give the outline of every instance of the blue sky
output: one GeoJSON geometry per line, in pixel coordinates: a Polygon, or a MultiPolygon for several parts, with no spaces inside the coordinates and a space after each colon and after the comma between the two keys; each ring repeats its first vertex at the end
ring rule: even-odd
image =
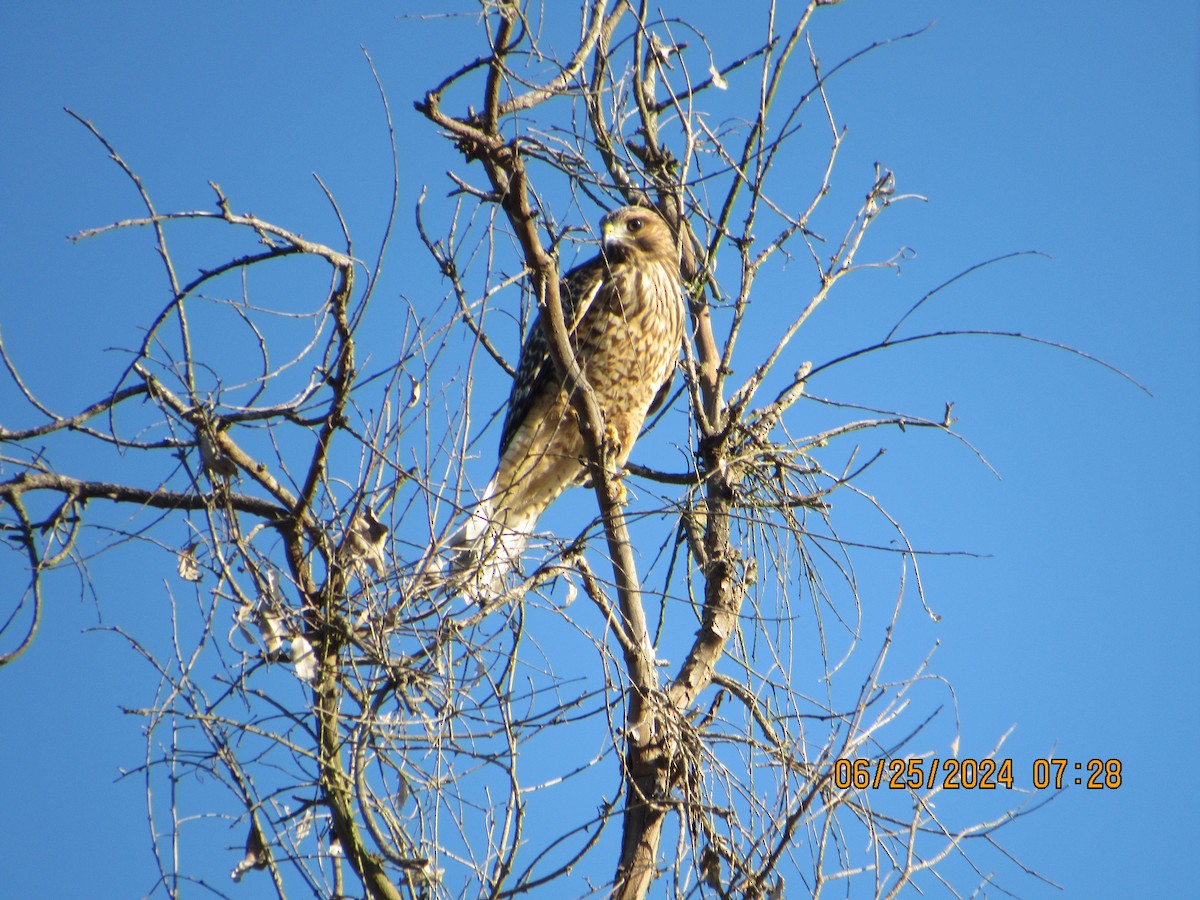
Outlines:
{"type": "MultiPolygon", "coordinates": [[[[1189,678],[1196,674],[1198,487],[1190,470],[1200,436],[1199,302],[1200,16],[1191,3],[989,4],[848,0],[818,17],[812,36],[823,59],[933,23],[924,35],[874,53],[831,85],[831,101],[849,133],[834,189],[852,193],[876,159],[929,201],[899,210],[872,240],[917,251],[900,276],[883,272],[856,283],[841,310],[815,319],[803,352],[818,361],[886,322],[932,287],[978,261],[1019,250],[1043,251],[977,273],[922,310],[921,328],[980,327],[1019,331],[1077,347],[1126,371],[1154,395],[1076,357],[1012,342],[963,339],[931,353],[898,351],[885,379],[871,366],[846,366],[820,388],[843,399],[894,405],[955,401],[960,429],[999,472],[999,480],[961,448],[917,434],[896,442],[868,484],[921,548],[971,550],[985,558],[933,558],[925,565],[926,591],[943,622],[919,626],[911,638],[917,655],[936,641],[935,667],[957,690],[965,755],[981,755],[1014,724],[1005,752],[1021,770],[1042,756],[1121,758],[1125,785],[1102,793],[1072,789],[1004,835],[1006,849],[1064,889],[1024,880],[1012,886],[1021,897],[1185,896],[1193,886],[1190,865],[1200,833],[1200,797],[1187,761],[1200,729],[1189,678]]],[[[359,47],[372,53],[400,130],[401,207],[391,263],[415,274],[392,287],[419,305],[423,281],[440,297],[435,272],[412,247],[411,209],[424,184],[441,197],[453,159],[410,103],[466,51],[450,37],[470,33],[468,20],[442,24],[398,18],[399,3],[287,9],[267,4],[114,4],[4,4],[0,18],[0,329],[36,389],[61,409],[90,398],[118,364],[105,348],[130,345],[162,295],[146,236],[118,235],[70,246],[65,235],[138,213],[137,199],[91,137],[61,110],[66,105],[97,124],[143,178],[164,210],[210,206],[207,181],[217,181],[238,206],[316,237],[336,233],[311,172],[328,182],[363,247],[377,242],[387,211],[390,166],[375,88],[359,47]]],[[[139,785],[114,779],[144,755],[137,722],[117,709],[149,700],[132,654],[110,635],[85,632],[100,615],[67,577],[58,577],[34,649],[0,674],[1,761],[9,812],[0,822],[0,880],[15,897],[63,896],[86,871],[90,897],[140,897],[153,881],[139,785]]],[[[156,579],[113,568],[102,590],[105,621],[155,615],[156,579]]],[[[15,398],[7,382],[0,390],[0,421],[7,425],[15,398]]],[[[4,557],[0,586],[20,577],[4,557]]]]}

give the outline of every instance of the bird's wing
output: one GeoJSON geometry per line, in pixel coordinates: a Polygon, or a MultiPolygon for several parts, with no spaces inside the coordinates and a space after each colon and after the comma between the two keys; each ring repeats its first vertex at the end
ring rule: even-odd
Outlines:
{"type": "Polygon", "coordinates": [[[668,398],[671,389],[673,384],[674,374],[674,367],[672,367],[665,380],[662,384],[652,401],[646,413],[647,419],[659,410],[668,398]]]}
{"type": "MultiPolygon", "coordinates": [[[[554,381],[555,371],[539,313],[524,342],[509,399],[500,442],[500,455],[504,454],[513,435],[523,422],[535,398],[554,381]]],[[[606,265],[602,257],[598,257],[569,271],[560,281],[560,296],[565,324],[569,335],[573,335],[589,309],[603,284],[606,265]]]]}

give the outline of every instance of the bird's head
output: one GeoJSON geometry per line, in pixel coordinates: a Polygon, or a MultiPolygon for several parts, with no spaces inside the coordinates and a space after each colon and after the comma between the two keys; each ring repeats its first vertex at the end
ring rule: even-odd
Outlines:
{"type": "Polygon", "coordinates": [[[602,246],[605,257],[612,261],[639,255],[670,257],[673,253],[674,243],[669,227],[656,211],[644,207],[623,207],[608,214],[602,221],[602,246]]]}

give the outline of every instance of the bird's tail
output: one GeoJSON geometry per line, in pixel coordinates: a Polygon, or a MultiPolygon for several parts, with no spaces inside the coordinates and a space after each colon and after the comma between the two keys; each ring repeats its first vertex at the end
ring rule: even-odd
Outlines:
{"type": "Polygon", "coordinates": [[[497,521],[489,484],[489,490],[461,528],[448,541],[453,553],[447,565],[447,583],[450,589],[478,603],[485,603],[498,597],[504,590],[506,576],[515,569],[537,518],[533,517],[528,521],[497,521]]]}

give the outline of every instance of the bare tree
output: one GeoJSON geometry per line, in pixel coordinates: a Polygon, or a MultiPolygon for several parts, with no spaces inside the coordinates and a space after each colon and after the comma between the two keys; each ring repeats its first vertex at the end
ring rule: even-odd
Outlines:
{"type": "Polygon", "coordinates": [[[867,234],[905,195],[883,166],[863,174],[857,206],[826,209],[843,133],[826,85],[861,53],[827,66],[814,51],[809,28],[836,0],[755,9],[764,26],[757,46],[733,48],[648,5],[596,0],[577,12],[507,0],[487,0],[480,15],[479,44],[418,97],[416,110],[463,155],[445,201],[417,200],[418,232],[447,289],[440,303],[382,310],[376,301],[387,241],[364,263],[339,212],[341,235],[322,243],[240,211],[214,183],[214,207],[166,214],[97,128],[82,119],[139,191],[146,214],[79,235],[143,228],[153,235],[170,292],[111,389],[62,415],[28,389],[9,350],[3,358],[35,424],[2,426],[1,525],[29,580],[2,623],[1,665],[24,652],[37,633],[46,573],[66,567],[84,579],[96,553],[169,552],[176,570],[168,640],[122,631],[160,683],[146,718],[145,778],[161,890],[176,897],[190,879],[223,893],[206,873],[180,870],[178,844],[205,830],[234,828],[233,878],[263,869],[278,893],[384,898],[588,894],[728,897],[895,896],[911,882],[969,896],[1006,856],[995,833],[1029,807],[1000,802],[989,817],[958,822],[937,763],[958,753],[941,722],[955,697],[922,658],[901,672],[892,661],[903,609],[925,609],[915,553],[900,526],[858,482],[878,456],[859,459],[860,436],[926,428],[956,440],[950,406],[918,415],[856,407],[812,394],[817,378],[851,359],[940,336],[909,331],[906,314],[884,338],[820,364],[803,361],[793,345],[812,314],[862,269],[899,266],[904,250],[866,258],[867,234]],[[676,465],[605,467],[602,415],[572,354],[558,294],[559,273],[604,210],[626,203],[658,208],[677,235],[691,324],[676,394],[643,440],[674,446],[676,465]],[[513,371],[513,352],[534,311],[541,312],[586,443],[595,503],[576,490],[572,534],[544,532],[500,597],[475,606],[444,585],[445,541],[474,499],[472,459],[491,454],[497,393],[475,389],[513,371]],[[174,233],[218,226],[245,245],[184,281],[174,233]],[[760,296],[759,276],[789,262],[789,295],[760,296]],[[862,591],[860,567],[894,571],[894,589],[862,591]],[[770,344],[743,340],[763,316],[775,323],[770,344]],[[95,465],[62,465],[82,446],[95,465]],[[848,524],[873,537],[842,536],[848,524]]]}

